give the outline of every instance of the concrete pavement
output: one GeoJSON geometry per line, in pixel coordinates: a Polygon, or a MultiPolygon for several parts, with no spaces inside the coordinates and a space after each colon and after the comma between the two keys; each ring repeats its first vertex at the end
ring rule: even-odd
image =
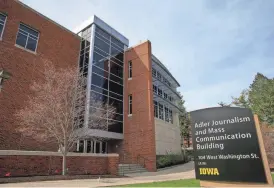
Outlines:
{"type": "Polygon", "coordinates": [[[184,179],[195,178],[194,167],[194,162],[189,163],[162,170],[155,172],[148,172],[132,174],[128,175],[131,177],[119,178],[114,178],[94,179],[90,179],[70,180],[48,181],[32,182],[16,183],[4,184],[0,184],[0,187],[99,187],[129,184],[142,183],[146,183],[160,181],[164,181],[184,179]]]}

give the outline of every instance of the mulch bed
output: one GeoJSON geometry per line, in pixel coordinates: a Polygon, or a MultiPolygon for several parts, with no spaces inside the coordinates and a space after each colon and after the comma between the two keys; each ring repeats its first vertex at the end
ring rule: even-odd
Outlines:
{"type": "Polygon", "coordinates": [[[44,181],[64,180],[84,179],[98,179],[99,177],[102,178],[119,178],[123,177],[124,178],[125,176],[104,175],[98,176],[100,175],[68,175],[64,176],[60,175],[56,175],[54,176],[38,176],[20,177],[10,177],[0,178],[0,184],[7,183],[12,183],[27,182],[44,181]]]}

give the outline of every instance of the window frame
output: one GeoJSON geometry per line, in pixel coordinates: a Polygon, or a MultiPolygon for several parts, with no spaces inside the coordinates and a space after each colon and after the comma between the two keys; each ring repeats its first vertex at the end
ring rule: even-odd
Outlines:
{"type": "Polygon", "coordinates": [[[132,60],[128,61],[128,79],[131,80],[132,78],[132,61],[130,61],[132,60]]]}
{"type": "Polygon", "coordinates": [[[158,110],[159,108],[158,113],[159,119],[164,120],[164,105],[160,103],[158,103],[158,110]]]}
{"type": "Polygon", "coordinates": [[[0,15],[3,15],[5,18],[3,26],[3,29],[1,33],[0,34],[0,41],[2,41],[3,36],[5,28],[7,21],[8,16],[5,14],[1,12],[0,11],[0,15]]]}
{"type": "Polygon", "coordinates": [[[132,94],[129,94],[128,97],[128,116],[132,116],[132,110],[133,112],[132,105],[132,94]]]}
{"type": "Polygon", "coordinates": [[[158,106],[158,102],[156,101],[154,101],[154,117],[158,118],[159,116],[159,111],[158,108],[159,110],[158,106]]]}
{"type": "Polygon", "coordinates": [[[156,96],[158,93],[158,87],[157,86],[153,84],[153,92],[156,96]]]}
{"type": "MultiPolygon", "coordinates": [[[[38,45],[39,43],[40,36],[40,32],[37,30],[28,25],[21,22],[19,24],[17,33],[15,41],[15,46],[25,50],[32,53],[36,54],[37,52],[38,45]],[[18,35],[20,31],[20,25],[24,26],[25,27],[29,28],[29,29],[34,31],[37,32],[38,36],[37,37],[37,42],[36,44],[35,51],[33,51],[27,48],[26,47],[28,43],[28,40],[31,34],[29,33],[28,33],[26,42],[25,47],[22,46],[18,44],[17,45],[17,41],[18,35]]],[[[32,38],[33,40],[33,37],[32,38]]]]}
{"type": "Polygon", "coordinates": [[[153,67],[152,69],[152,76],[156,78],[157,76],[157,72],[153,67]]]}
{"type": "Polygon", "coordinates": [[[163,97],[163,90],[159,88],[158,87],[158,92],[157,92],[160,97],[163,97]]]}

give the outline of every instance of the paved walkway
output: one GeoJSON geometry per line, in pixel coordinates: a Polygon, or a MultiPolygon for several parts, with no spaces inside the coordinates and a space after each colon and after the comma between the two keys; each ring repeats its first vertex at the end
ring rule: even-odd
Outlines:
{"type": "Polygon", "coordinates": [[[155,172],[148,172],[132,174],[128,177],[124,178],[115,178],[95,179],[91,179],[71,180],[49,181],[32,182],[16,183],[4,184],[0,184],[0,187],[91,187],[108,186],[128,184],[141,183],[153,182],[158,181],[163,181],[174,180],[194,178],[195,176],[194,170],[194,166],[193,162],[192,162],[174,167],[168,169],[162,170],[155,172]]]}

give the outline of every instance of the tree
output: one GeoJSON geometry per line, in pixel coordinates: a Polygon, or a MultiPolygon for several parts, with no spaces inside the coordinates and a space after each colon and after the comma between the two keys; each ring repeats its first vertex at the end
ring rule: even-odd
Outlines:
{"type": "Polygon", "coordinates": [[[227,104],[221,101],[221,102],[218,103],[218,105],[220,105],[222,107],[230,107],[231,105],[232,104],[227,104]]]}
{"type": "Polygon", "coordinates": [[[113,118],[116,109],[110,105],[101,102],[99,98],[94,95],[91,98],[92,107],[90,111],[87,127],[84,123],[84,115],[86,107],[86,77],[76,69],[62,69],[58,70],[49,62],[45,62],[44,79],[32,84],[31,89],[35,95],[29,97],[29,99],[25,108],[18,111],[17,116],[22,124],[18,130],[20,132],[24,135],[29,136],[41,141],[53,141],[58,145],[63,157],[62,174],[66,175],[66,158],[67,154],[75,145],[76,141],[86,136],[93,136],[96,140],[96,135],[90,135],[92,128],[107,130],[107,118],[113,118]]]}
{"type": "Polygon", "coordinates": [[[180,129],[181,135],[184,140],[186,139],[188,147],[190,146],[190,139],[191,135],[190,124],[190,119],[189,112],[188,114],[184,105],[185,101],[186,100],[184,100],[182,95],[180,95],[181,97],[181,99],[178,104],[179,110],[180,108],[179,119],[180,129]]]}
{"type": "Polygon", "coordinates": [[[233,104],[240,107],[250,108],[253,112],[257,114],[261,122],[264,122],[268,124],[273,125],[274,123],[274,79],[270,79],[261,74],[262,73],[257,73],[253,82],[250,86],[249,89],[244,90],[238,98],[233,97],[233,104]]]}
{"type": "Polygon", "coordinates": [[[249,93],[249,91],[250,90],[246,89],[244,90],[243,90],[238,98],[234,97],[231,98],[233,99],[232,104],[234,104],[236,106],[244,108],[249,108],[251,107],[250,104],[248,97],[249,93]]]}

